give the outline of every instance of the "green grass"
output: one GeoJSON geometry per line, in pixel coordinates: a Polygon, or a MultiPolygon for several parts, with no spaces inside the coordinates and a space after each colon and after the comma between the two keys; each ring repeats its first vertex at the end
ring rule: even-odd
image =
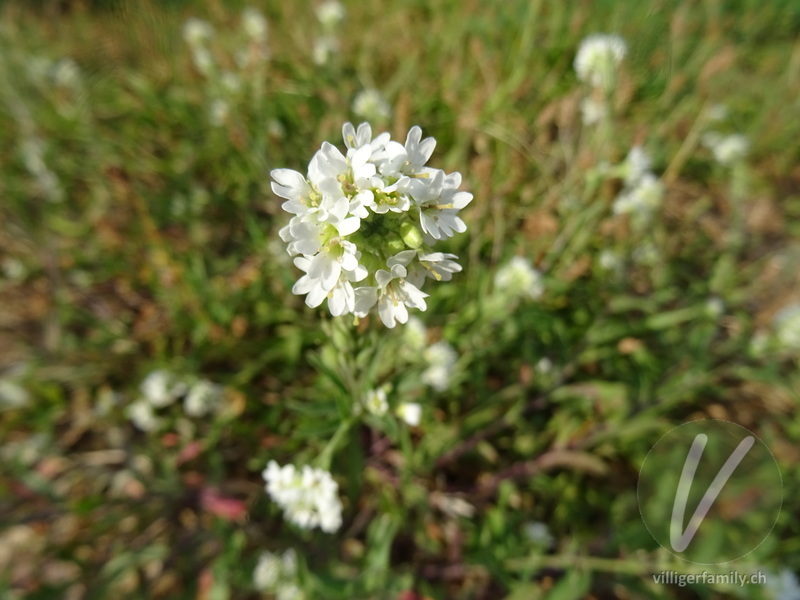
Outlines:
{"type": "Polygon", "coordinates": [[[0,15],[0,449],[0,596],[12,598],[257,598],[252,573],[261,552],[296,549],[304,597],[317,599],[686,598],[771,597],[762,586],[655,586],[651,574],[668,568],[689,574],[703,569],[663,551],[643,525],[636,502],[637,472],[649,449],[671,427],[699,418],[731,419],[759,434],[782,469],[784,508],[772,534],[750,556],[720,569],[800,570],[797,514],[800,377],[797,352],[751,351],[754,335],[771,335],[774,314],[800,298],[800,143],[800,9],[795,2],[590,2],[403,0],[376,6],[351,3],[336,35],[342,49],[323,67],[313,62],[313,44],[322,33],[310,2],[256,4],[269,21],[269,59],[241,71],[234,57],[246,43],[240,24],[242,2],[120,2],[4,3],[0,15]],[[459,356],[449,388],[440,393],[422,384],[420,353],[408,352],[402,328],[388,331],[374,317],[353,328],[290,293],[298,275],[276,233],[289,220],[270,188],[269,170],[284,167],[303,170],[323,140],[338,145],[356,93],[367,86],[381,90],[394,110],[389,122],[372,124],[400,141],[415,123],[438,140],[432,166],[461,172],[474,200],[462,215],[469,230],[445,243],[465,268],[452,282],[433,286],[424,320],[430,343],[445,339],[459,356]],[[329,465],[344,505],[344,526],[335,534],[299,530],[286,522],[264,490],[261,472],[268,462],[329,465]],[[188,418],[179,404],[162,409],[163,429],[145,434],[125,413],[146,375],[158,367],[225,386],[224,402],[215,416],[188,418]],[[609,120],[592,128],[581,124],[579,105],[586,93],[571,65],[584,36],[613,30],[630,44],[609,120]],[[610,211],[623,183],[600,166],[619,163],[636,143],[645,146],[667,191],[652,225],[641,229],[610,211]],[[191,16],[208,19],[216,30],[210,46],[218,66],[241,75],[241,88],[232,93],[194,67],[180,27],[191,16]],[[544,273],[545,294],[535,302],[509,299],[493,283],[496,271],[518,254],[544,273]],[[412,429],[394,417],[351,416],[352,405],[367,389],[390,383],[389,403],[420,402],[423,423],[412,429]],[[708,128],[747,135],[752,147],[745,162],[732,169],[718,165],[699,139],[708,128]],[[55,83],[53,64],[68,56],[81,77],[75,88],[55,83]],[[536,545],[523,532],[532,520],[548,525],[553,545],[536,545]],[[209,118],[211,102],[225,97],[230,111],[219,125],[209,118]],[[704,115],[717,103],[729,108],[725,122],[708,126],[704,115]],[[228,498],[239,513],[226,519],[208,494],[228,498]],[[601,252],[614,251],[622,264],[616,271],[600,267],[601,252]],[[455,497],[469,504],[468,514],[447,513],[455,497]],[[708,300],[722,300],[723,314],[709,314],[708,300]],[[655,254],[650,261],[635,258],[644,245],[655,254]]]}

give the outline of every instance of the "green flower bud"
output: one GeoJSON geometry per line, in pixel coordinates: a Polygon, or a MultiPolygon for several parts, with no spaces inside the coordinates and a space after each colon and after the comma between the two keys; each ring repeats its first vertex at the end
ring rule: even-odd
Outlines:
{"type": "Polygon", "coordinates": [[[402,239],[407,246],[412,249],[419,249],[423,243],[422,235],[419,229],[411,222],[404,222],[401,226],[400,231],[402,239]]]}
{"type": "Polygon", "coordinates": [[[407,249],[402,238],[396,234],[392,233],[386,240],[386,248],[388,248],[391,255],[396,254],[407,249]]]}

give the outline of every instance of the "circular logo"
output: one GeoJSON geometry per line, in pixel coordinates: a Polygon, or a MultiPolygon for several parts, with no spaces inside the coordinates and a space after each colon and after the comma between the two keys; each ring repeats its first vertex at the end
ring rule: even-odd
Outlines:
{"type": "Polygon", "coordinates": [[[641,466],[637,492],[639,507],[645,526],[660,545],[678,557],[690,562],[702,564],[720,564],[739,559],[757,548],[771,532],[780,512],[782,501],[782,478],[777,462],[768,447],[748,429],[731,422],[719,420],[699,420],[683,424],[666,433],[651,449],[641,466]]]}

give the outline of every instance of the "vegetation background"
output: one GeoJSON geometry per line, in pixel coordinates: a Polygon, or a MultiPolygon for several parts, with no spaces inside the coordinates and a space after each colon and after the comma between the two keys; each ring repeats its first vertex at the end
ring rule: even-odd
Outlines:
{"type": "Polygon", "coordinates": [[[332,28],[320,22],[312,2],[41,2],[3,2],[0,14],[0,535],[0,594],[4,598],[257,598],[253,572],[261,552],[297,551],[299,587],[306,598],[771,598],[793,598],[790,573],[799,569],[800,348],[782,346],[779,313],[800,298],[800,3],[708,0],[664,1],[408,0],[345,4],[346,17],[332,28]],[[288,219],[268,185],[270,168],[303,169],[324,139],[339,146],[342,122],[360,122],[352,100],[367,87],[381,91],[392,110],[372,123],[401,140],[415,123],[437,139],[434,166],[460,171],[475,199],[463,214],[469,230],[449,242],[465,270],[433,292],[424,320],[428,344],[445,339],[459,354],[445,390],[423,385],[424,353],[404,354],[404,333],[364,323],[355,335],[290,293],[297,274],[276,234],[288,219]],[[700,417],[732,420],[756,432],[774,453],[784,477],[784,508],[771,536],[734,568],[783,573],[783,592],[773,586],[655,585],[651,573],[699,570],[661,549],[642,524],[636,501],[637,473],[650,447],[671,427],[700,417]],[[424,407],[420,426],[408,427],[392,415],[361,420],[334,450],[330,466],[344,503],[344,526],[334,535],[287,525],[264,491],[261,471],[268,462],[311,464],[338,429],[343,406],[380,384],[391,384],[390,405],[413,400],[424,407]],[[145,377],[157,368],[216,382],[225,392],[213,414],[191,417],[177,404],[160,410],[161,429],[146,433],[132,423],[128,411],[145,377]],[[580,102],[589,92],[572,70],[580,40],[595,32],[616,32],[629,43],[607,118],[597,126],[582,124],[580,102]],[[634,145],[644,145],[666,190],[662,206],[650,225],[639,229],[610,210],[623,182],[601,166],[619,164],[634,145]],[[513,256],[523,256],[543,273],[545,293],[537,300],[523,300],[494,285],[495,272],[513,256]],[[715,128],[748,136],[751,152],[735,167],[720,166],[701,141],[719,104],[728,114],[715,128]],[[212,71],[201,72],[181,32],[191,16],[211,22],[212,71]],[[245,34],[241,12],[251,5],[268,21],[267,54],[245,34]],[[321,62],[320,38],[331,50],[321,62]]]}

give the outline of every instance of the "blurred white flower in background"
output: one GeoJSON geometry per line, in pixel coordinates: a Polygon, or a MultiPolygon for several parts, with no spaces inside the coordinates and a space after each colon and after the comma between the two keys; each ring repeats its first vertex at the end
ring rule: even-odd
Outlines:
{"type": "Polygon", "coordinates": [[[153,405],[143,398],[129,404],[126,410],[126,415],[137,428],[143,431],[148,432],[156,431],[162,427],[163,420],[156,416],[153,405]]]}
{"type": "Polygon", "coordinates": [[[769,593],[769,596],[775,600],[800,600],[800,583],[797,576],[789,568],[784,568],[777,574],[767,573],[767,578],[766,587],[769,593]]]}
{"type": "Polygon", "coordinates": [[[598,261],[601,268],[614,271],[619,270],[622,266],[622,260],[618,253],[613,250],[608,249],[601,251],[598,261]]]}
{"type": "Polygon", "coordinates": [[[261,12],[254,8],[248,6],[242,13],[242,27],[245,33],[251,40],[262,43],[266,41],[268,28],[267,21],[261,12]]]}
{"type": "Polygon", "coordinates": [[[523,530],[526,537],[530,541],[535,545],[546,549],[553,545],[555,538],[551,533],[549,528],[544,522],[530,522],[523,525],[523,530]]]}
{"type": "Polygon", "coordinates": [[[253,581],[255,588],[261,591],[274,594],[277,600],[301,600],[304,596],[297,584],[297,559],[295,551],[290,549],[279,555],[271,552],[262,552],[253,573],[253,581]]]}
{"type": "Polygon", "coordinates": [[[747,156],[749,149],[749,142],[746,136],[739,134],[724,135],[714,132],[710,132],[703,135],[702,140],[703,144],[711,151],[714,158],[720,165],[726,166],[730,166],[740,161],[747,156]]]}
{"type": "Polygon", "coordinates": [[[382,387],[368,391],[363,400],[364,408],[371,414],[377,416],[382,416],[388,411],[387,391],[384,385],[382,387]]]}
{"type": "Polygon", "coordinates": [[[290,464],[281,467],[274,461],[270,461],[263,473],[267,492],[271,497],[284,511],[288,521],[304,529],[312,529],[318,527],[325,532],[332,533],[340,528],[342,521],[342,506],[338,496],[338,485],[327,471],[306,466],[299,470],[290,464]]]}
{"type": "Polygon", "coordinates": [[[520,256],[515,256],[496,272],[494,281],[496,290],[511,299],[524,298],[534,300],[540,298],[545,290],[541,273],[526,259],[520,256]]]}
{"type": "Polygon", "coordinates": [[[338,39],[336,37],[328,35],[324,35],[316,38],[314,42],[312,56],[314,63],[320,66],[327,64],[331,58],[333,56],[339,52],[340,46],[338,39]]]}
{"type": "Polygon", "coordinates": [[[144,398],[149,404],[155,408],[160,408],[173,403],[187,391],[187,385],[174,374],[164,369],[159,369],[148,374],[141,384],[140,390],[144,398]]]}
{"type": "Polygon", "coordinates": [[[612,209],[615,215],[633,215],[644,221],[648,221],[661,206],[664,194],[663,186],[658,178],[649,172],[640,177],[634,186],[624,191],[615,199],[612,209]]]}
{"type": "Polygon", "coordinates": [[[773,323],[776,341],[782,350],[800,351],[800,304],[793,304],[786,307],[776,314],[773,323]]]}
{"type": "Polygon", "coordinates": [[[629,152],[622,166],[624,172],[623,177],[626,185],[634,185],[648,173],[652,165],[651,158],[641,146],[634,146],[629,152]]]}
{"type": "Polygon", "coordinates": [[[431,345],[423,351],[423,360],[428,366],[421,376],[422,382],[440,392],[448,389],[458,357],[456,352],[448,342],[442,340],[431,345]]]}
{"type": "Polygon", "coordinates": [[[319,4],[315,9],[316,16],[323,28],[329,31],[335,29],[343,20],[346,14],[346,10],[342,4],[335,0],[328,0],[319,4]]]}
{"type": "Polygon", "coordinates": [[[707,316],[712,319],[716,319],[720,317],[724,314],[725,310],[725,303],[721,298],[717,297],[712,297],[707,300],[704,308],[707,316]]]}
{"type": "Polygon", "coordinates": [[[422,352],[427,346],[427,329],[423,322],[416,316],[410,316],[408,321],[404,329],[403,334],[404,348],[414,353],[422,352]]]}
{"type": "Polygon", "coordinates": [[[391,108],[383,95],[378,90],[372,89],[365,89],[358,93],[354,99],[352,109],[356,115],[369,121],[386,121],[391,115],[391,108]]]}
{"type": "Polygon", "coordinates": [[[616,81],[616,69],[627,53],[627,45],[621,37],[613,34],[594,34],[585,38],[580,45],[574,61],[574,66],[578,79],[595,87],[601,87],[606,90],[613,89],[616,81]]]}
{"type": "Polygon", "coordinates": [[[608,106],[603,102],[590,97],[588,97],[581,100],[580,106],[581,116],[583,124],[589,126],[594,125],[602,121],[608,115],[608,106]]]}
{"type": "Polygon", "coordinates": [[[190,18],[184,23],[182,32],[184,40],[189,46],[193,48],[200,47],[213,37],[214,31],[212,26],[206,21],[196,18],[190,18]]]}
{"type": "Polygon", "coordinates": [[[75,90],[79,88],[81,84],[81,74],[78,66],[71,58],[63,58],[56,63],[53,68],[53,79],[55,84],[60,87],[75,90]]]}
{"type": "Polygon", "coordinates": [[[396,410],[397,416],[407,424],[415,427],[420,424],[422,411],[421,406],[417,403],[405,402],[400,404],[396,410]]]}
{"type": "Polygon", "coordinates": [[[200,417],[210,413],[218,409],[222,401],[223,387],[206,380],[202,379],[191,385],[184,399],[184,410],[187,415],[191,417],[200,417]]]}
{"type": "Polygon", "coordinates": [[[230,107],[227,101],[220,99],[214,99],[209,106],[209,120],[211,124],[217,127],[222,126],[226,121],[230,113],[230,107]]]}

